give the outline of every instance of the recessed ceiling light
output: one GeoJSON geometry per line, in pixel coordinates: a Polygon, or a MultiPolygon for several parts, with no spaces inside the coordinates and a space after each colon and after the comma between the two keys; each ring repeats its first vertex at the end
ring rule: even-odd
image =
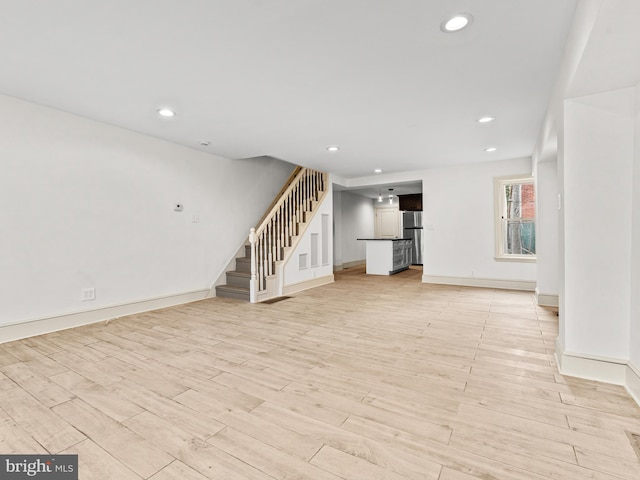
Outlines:
{"type": "Polygon", "coordinates": [[[489,153],[494,152],[497,150],[497,147],[488,147],[487,149],[486,147],[484,151],[489,153]]]}
{"type": "Polygon", "coordinates": [[[473,16],[467,13],[459,13],[442,22],[440,27],[443,32],[448,33],[459,31],[464,28],[470,25],[473,20],[473,16]]]}
{"type": "Polygon", "coordinates": [[[176,115],[176,112],[168,108],[164,107],[162,108],[157,109],[157,113],[161,116],[166,117],[172,117],[176,115]]]}
{"type": "Polygon", "coordinates": [[[380,173],[383,171],[380,169],[376,169],[375,168],[374,173],[380,173]]]}
{"type": "Polygon", "coordinates": [[[337,146],[330,146],[326,149],[330,152],[336,152],[340,150],[341,149],[337,146]]]}
{"type": "Polygon", "coordinates": [[[210,142],[208,141],[200,141],[200,145],[204,147],[206,147],[210,145],[210,142]]]}
{"type": "Polygon", "coordinates": [[[480,118],[476,121],[479,123],[489,123],[495,120],[495,117],[491,116],[485,116],[480,118]]]}

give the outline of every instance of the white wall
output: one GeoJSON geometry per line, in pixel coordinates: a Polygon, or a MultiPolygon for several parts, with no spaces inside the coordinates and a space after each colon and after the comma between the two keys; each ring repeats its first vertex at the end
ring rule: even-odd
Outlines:
{"type": "Polygon", "coordinates": [[[557,298],[559,291],[559,260],[558,245],[559,241],[558,234],[558,186],[557,163],[555,159],[537,163],[536,176],[536,204],[537,208],[536,229],[536,240],[537,292],[540,298],[552,296],[557,298]]]}
{"type": "Polygon", "coordinates": [[[342,243],[343,245],[342,220],[342,191],[333,190],[333,231],[334,235],[333,242],[333,261],[335,266],[341,266],[343,263],[342,243]]]}
{"type": "Polygon", "coordinates": [[[5,96],[0,96],[0,171],[0,224],[3,230],[0,239],[0,325],[202,289],[210,287],[281,187],[293,168],[291,164],[275,160],[233,161],[5,96]],[[96,300],[80,302],[81,288],[96,288],[96,300]],[[172,205],[177,202],[184,204],[184,212],[175,212],[172,205]],[[199,223],[192,223],[193,215],[199,215],[199,223]]]}
{"type": "Polygon", "coordinates": [[[284,275],[283,282],[283,287],[289,287],[325,277],[332,277],[333,273],[333,227],[333,196],[332,191],[329,191],[313,217],[310,223],[291,254],[283,268],[284,275]],[[323,215],[328,215],[328,229],[326,232],[328,251],[327,263],[322,263],[322,249],[323,245],[322,218],[323,215]],[[314,234],[318,236],[318,266],[311,266],[311,238],[314,234]],[[301,269],[299,261],[299,255],[307,255],[307,268],[301,269]]]}
{"type": "Polygon", "coordinates": [[[565,353],[627,360],[629,355],[630,307],[631,298],[630,281],[633,156],[634,152],[634,89],[629,88],[565,101],[564,154],[564,292],[563,330],[565,353]]]}
{"type": "Polygon", "coordinates": [[[531,160],[527,158],[426,170],[423,175],[424,272],[424,276],[456,277],[460,278],[475,277],[490,279],[536,281],[536,263],[505,262],[495,261],[494,184],[494,177],[531,173],[531,160]]]}
{"type": "Polygon", "coordinates": [[[630,334],[629,338],[630,350],[630,362],[640,371],[640,258],[640,83],[635,89],[635,143],[633,174],[632,224],[631,259],[631,297],[630,320],[630,334]]]}
{"type": "MultiPolygon", "coordinates": [[[[334,257],[336,266],[358,261],[364,261],[366,257],[365,252],[365,242],[359,241],[356,238],[373,238],[375,222],[374,208],[372,200],[366,197],[346,191],[335,192],[339,194],[341,207],[340,212],[340,232],[336,234],[336,244],[340,244],[341,254],[340,263],[338,263],[338,259],[334,257]]],[[[339,207],[336,205],[334,211],[339,207]]]]}

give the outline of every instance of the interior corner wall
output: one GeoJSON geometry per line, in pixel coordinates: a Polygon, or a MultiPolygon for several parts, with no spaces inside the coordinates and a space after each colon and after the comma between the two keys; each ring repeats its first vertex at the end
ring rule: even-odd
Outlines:
{"type": "Polygon", "coordinates": [[[333,258],[334,266],[342,266],[343,262],[342,245],[342,191],[338,191],[334,189],[333,193],[333,258]]]}
{"type": "Polygon", "coordinates": [[[339,265],[348,264],[352,262],[364,261],[366,257],[365,242],[359,241],[356,238],[373,238],[374,234],[375,220],[375,216],[372,200],[366,197],[346,191],[341,192],[341,222],[340,226],[341,234],[340,241],[342,257],[339,265]]]}
{"type": "Polygon", "coordinates": [[[210,288],[292,171],[293,165],[273,159],[234,161],[6,96],[0,96],[0,159],[2,171],[0,178],[0,223],[2,227],[0,238],[0,326],[120,305],[138,301],[210,288]],[[81,291],[85,288],[95,288],[96,300],[81,302],[81,291]],[[175,202],[183,205],[183,211],[174,211],[175,202]]]}
{"type": "Polygon", "coordinates": [[[423,186],[424,264],[423,271],[425,276],[490,279],[536,282],[536,263],[505,262],[495,261],[494,177],[531,173],[531,158],[525,158],[425,170],[423,174],[423,186]]]}
{"type": "Polygon", "coordinates": [[[536,177],[536,203],[537,207],[536,230],[536,250],[537,280],[536,287],[539,296],[552,296],[557,297],[559,293],[559,274],[558,267],[559,263],[558,242],[558,187],[557,160],[537,162],[536,177]]]}
{"type": "Polygon", "coordinates": [[[635,246],[631,251],[631,292],[636,292],[631,294],[630,328],[630,336],[629,340],[630,348],[630,361],[640,373],[640,294],[640,253],[640,220],[640,82],[635,89],[635,108],[634,143],[635,147],[634,156],[633,174],[632,178],[633,183],[632,216],[632,238],[631,245],[635,246]]]}
{"type": "Polygon", "coordinates": [[[634,120],[632,112],[635,94],[634,89],[624,89],[565,101],[563,181],[564,199],[564,310],[561,325],[565,354],[586,358],[596,358],[624,362],[629,358],[631,253],[632,181],[634,150],[634,120]]]}

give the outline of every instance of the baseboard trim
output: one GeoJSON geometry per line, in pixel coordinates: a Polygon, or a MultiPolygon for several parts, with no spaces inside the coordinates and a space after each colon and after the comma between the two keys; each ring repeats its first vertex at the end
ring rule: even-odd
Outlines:
{"type": "Polygon", "coordinates": [[[95,309],[30,320],[6,325],[0,325],[0,343],[8,342],[44,334],[122,317],[201,300],[209,297],[209,289],[203,289],[171,295],[136,301],[123,304],[108,306],[95,309]]]}
{"type": "Polygon", "coordinates": [[[448,285],[463,286],[516,290],[529,291],[534,292],[536,283],[534,281],[516,280],[496,279],[473,277],[458,277],[429,275],[422,275],[422,283],[428,283],[448,285]]]}
{"type": "Polygon", "coordinates": [[[537,287],[535,290],[536,301],[539,306],[558,307],[559,305],[559,295],[555,294],[551,294],[539,293],[537,287]]]}
{"type": "Polygon", "coordinates": [[[628,362],[623,359],[596,356],[563,351],[558,339],[556,339],[556,358],[559,372],[563,375],[576,377],[618,385],[625,386],[628,366],[628,362]]]}
{"type": "Polygon", "coordinates": [[[363,260],[358,260],[354,261],[346,262],[342,264],[343,268],[346,269],[364,265],[366,264],[366,259],[361,259],[363,260]]]}
{"type": "Polygon", "coordinates": [[[345,262],[342,264],[338,265],[334,265],[334,272],[341,271],[341,270],[359,266],[367,264],[365,259],[362,260],[358,260],[349,262],[345,262]]]}
{"type": "Polygon", "coordinates": [[[301,282],[289,285],[283,287],[283,295],[289,295],[293,294],[309,289],[335,282],[334,281],[334,274],[324,276],[301,282]]]}
{"type": "Polygon", "coordinates": [[[626,382],[625,386],[627,390],[631,396],[636,402],[640,407],[640,369],[630,362],[628,362],[626,367],[626,382]]]}

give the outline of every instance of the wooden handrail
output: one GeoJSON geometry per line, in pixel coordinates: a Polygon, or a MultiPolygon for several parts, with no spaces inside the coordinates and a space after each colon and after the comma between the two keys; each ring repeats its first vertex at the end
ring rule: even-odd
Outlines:
{"type": "Polygon", "coordinates": [[[261,221],[256,227],[256,233],[260,234],[268,223],[269,219],[277,212],[279,208],[285,201],[298,182],[304,175],[307,171],[307,169],[303,167],[297,167],[292,174],[289,182],[281,191],[279,196],[274,201],[271,208],[266,212],[261,221]]]}
{"type": "Polygon", "coordinates": [[[300,166],[296,166],[293,171],[283,185],[281,189],[275,197],[270,205],[267,209],[262,217],[257,224],[255,228],[257,230],[260,226],[270,214],[276,205],[283,196],[285,192],[288,188],[294,181],[303,167],[300,166]]]}

